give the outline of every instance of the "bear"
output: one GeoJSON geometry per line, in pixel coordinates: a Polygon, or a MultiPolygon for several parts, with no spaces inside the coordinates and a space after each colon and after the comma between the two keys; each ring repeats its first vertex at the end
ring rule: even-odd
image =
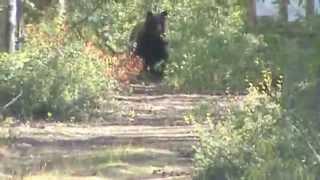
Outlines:
{"type": "Polygon", "coordinates": [[[167,47],[168,49],[168,43],[165,39],[166,21],[168,13],[166,10],[158,14],[154,14],[150,11],[147,11],[145,22],[139,27],[138,25],[133,31],[130,37],[131,41],[134,41],[135,45],[132,50],[133,54],[138,56],[142,58],[145,66],[145,70],[149,70],[151,74],[160,79],[163,75],[164,62],[169,58],[167,47]]]}

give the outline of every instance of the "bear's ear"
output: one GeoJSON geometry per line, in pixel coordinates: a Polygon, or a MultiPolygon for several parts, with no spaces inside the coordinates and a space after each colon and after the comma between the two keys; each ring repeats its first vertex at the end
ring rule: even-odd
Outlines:
{"type": "Polygon", "coordinates": [[[164,17],[168,15],[168,11],[166,10],[160,13],[160,15],[164,17]]]}
{"type": "Polygon", "coordinates": [[[146,17],[148,19],[152,17],[153,15],[154,14],[150,11],[148,11],[146,17]]]}

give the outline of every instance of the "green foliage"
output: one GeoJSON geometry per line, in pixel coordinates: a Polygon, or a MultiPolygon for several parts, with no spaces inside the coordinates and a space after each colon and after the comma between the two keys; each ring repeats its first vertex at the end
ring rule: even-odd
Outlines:
{"type": "Polygon", "coordinates": [[[213,89],[223,89],[230,87],[233,89],[243,89],[246,85],[243,80],[244,78],[253,79],[260,73],[264,64],[258,52],[256,51],[264,47],[263,39],[250,34],[244,33],[244,26],[243,19],[244,15],[242,7],[247,5],[241,1],[223,1],[217,0],[213,1],[209,0],[204,1],[194,0],[173,1],[165,0],[157,0],[149,1],[145,0],[127,1],[110,1],[97,0],[93,1],[79,1],[69,4],[75,9],[69,15],[69,21],[73,24],[70,29],[75,31],[81,38],[95,37],[95,41],[102,46],[117,51],[124,51],[128,49],[130,35],[134,35],[134,31],[141,23],[145,19],[145,15],[148,10],[159,12],[163,10],[168,10],[169,14],[168,21],[168,32],[167,37],[171,46],[170,55],[170,62],[167,67],[167,83],[178,89],[196,90],[213,89]]]}
{"type": "Polygon", "coordinates": [[[93,59],[83,52],[84,46],[82,41],[70,41],[63,33],[56,30],[56,25],[41,25],[40,29],[34,28],[30,31],[29,38],[25,47],[22,51],[12,54],[1,54],[0,59],[0,100],[1,104],[7,103],[21,91],[23,91],[23,95],[11,108],[13,112],[25,116],[48,116],[51,114],[64,117],[72,115],[77,115],[76,113],[80,111],[86,111],[92,104],[94,99],[100,96],[110,88],[111,82],[105,78],[104,71],[105,65],[96,59],[93,59]]]}
{"type": "Polygon", "coordinates": [[[175,16],[169,17],[169,37],[172,49],[170,55],[170,62],[167,68],[167,80],[169,84],[178,89],[193,90],[207,90],[218,89],[223,90],[227,88],[234,90],[244,89],[246,84],[243,79],[251,79],[256,77],[262,69],[264,63],[259,52],[265,45],[261,37],[250,34],[244,32],[243,12],[237,4],[228,5],[217,1],[190,1],[181,1],[171,7],[174,8],[175,16]]]}
{"type": "MultiPolygon", "coordinates": [[[[201,91],[218,89],[245,90],[248,82],[252,83],[249,95],[240,106],[235,105],[229,108],[227,114],[216,120],[209,112],[213,107],[203,105],[187,118],[199,126],[200,144],[195,159],[199,179],[263,179],[312,179],[316,179],[319,175],[319,154],[320,146],[317,142],[319,122],[319,97],[320,89],[319,72],[320,42],[318,30],[320,23],[315,19],[291,23],[277,22],[263,22],[259,24],[255,32],[248,32],[244,17],[248,1],[201,0],[136,0],[130,1],[126,0],[118,1],[99,0],[89,1],[80,0],[69,3],[73,10],[68,13],[68,21],[71,25],[70,29],[82,39],[89,39],[99,43],[102,47],[106,47],[119,51],[126,51],[132,30],[139,26],[144,19],[145,12],[149,10],[158,11],[165,10],[169,11],[167,36],[170,46],[170,58],[166,70],[166,81],[170,86],[187,91],[201,91]],[[278,87],[277,77],[281,77],[283,87],[278,87]],[[209,129],[200,127],[205,122],[209,129]]],[[[10,93],[17,94],[19,88],[12,88],[5,91],[10,93]]],[[[76,49],[72,43],[62,47],[70,47],[69,51],[76,49]]],[[[68,48],[64,48],[67,57],[74,56],[69,54],[68,48]]],[[[48,53],[39,53],[44,55],[44,59],[49,59],[48,53]]],[[[45,84],[53,84],[48,79],[45,84]]],[[[58,91],[62,94],[70,91],[58,91]]],[[[96,92],[95,88],[89,92],[96,92]]],[[[101,87],[95,85],[88,87],[101,87]]],[[[65,66],[60,67],[63,71],[65,66]]]]}
{"type": "Polygon", "coordinates": [[[319,25],[319,18],[300,22],[299,23],[289,24],[288,27],[284,27],[276,29],[261,31],[264,35],[265,42],[269,46],[263,50],[263,59],[268,59],[270,70],[276,74],[284,75],[281,101],[283,107],[301,113],[303,117],[308,117],[311,118],[304,123],[306,124],[318,122],[311,120],[316,116],[318,109],[318,98],[319,94],[318,90],[319,68],[320,67],[319,60],[320,54],[318,50],[320,46],[319,32],[315,30],[319,25]]]}
{"type": "MultiPolygon", "coordinates": [[[[319,34],[316,30],[319,24],[317,19],[286,24],[275,22],[264,22],[257,27],[255,34],[249,34],[243,33],[243,25],[233,22],[229,24],[227,22],[238,18],[238,22],[242,22],[240,16],[236,17],[230,15],[238,11],[231,10],[229,14],[217,13],[224,21],[210,31],[193,31],[189,34],[184,34],[182,44],[186,44],[185,49],[179,52],[182,56],[184,52],[194,52],[186,57],[172,57],[167,79],[173,86],[191,89],[206,89],[223,88],[243,89],[246,81],[251,83],[249,94],[240,105],[236,101],[223,116],[219,114],[209,114],[217,106],[203,105],[187,116],[187,120],[197,125],[200,141],[195,158],[195,169],[197,173],[196,179],[224,180],[271,179],[311,179],[315,180],[320,177],[319,166],[320,161],[319,157],[320,145],[317,140],[319,135],[319,96],[320,92],[319,69],[319,34]],[[212,40],[217,46],[209,46],[211,32],[215,32],[212,40]],[[238,71],[238,73],[230,73],[230,79],[225,79],[226,72],[238,71]],[[207,77],[216,73],[218,82],[207,77]],[[230,41],[230,43],[220,43],[219,38],[230,41]],[[215,63],[209,58],[221,60],[215,63]],[[217,33],[226,29],[230,28],[222,34],[217,33]],[[188,42],[194,43],[187,47],[188,42]],[[194,36],[193,41],[187,41],[194,36]],[[238,59],[233,62],[229,59],[238,59]]],[[[191,22],[195,27],[208,27],[191,22]]],[[[209,25],[214,23],[208,21],[203,24],[209,25]]],[[[205,17],[197,14],[200,19],[205,19],[205,17]]]]}
{"type": "Polygon", "coordinates": [[[68,17],[71,24],[71,29],[81,38],[94,40],[92,38],[93,37],[96,42],[102,46],[117,51],[123,51],[127,50],[128,46],[128,41],[131,31],[135,25],[144,20],[144,16],[147,9],[146,7],[149,3],[149,1],[115,1],[97,0],[88,2],[88,1],[82,0],[78,1],[70,2],[70,6],[74,7],[74,11],[70,13],[68,17]]]}
{"type": "Polygon", "coordinates": [[[315,180],[320,175],[318,154],[314,150],[319,148],[320,146],[311,139],[309,134],[302,130],[300,125],[297,121],[295,115],[291,114],[281,107],[281,105],[268,96],[259,94],[253,87],[249,96],[247,96],[241,104],[235,103],[228,108],[228,113],[220,120],[214,119],[207,113],[203,113],[202,118],[197,117],[197,122],[194,115],[188,116],[188,120],[198,125],[198,133],[200,137],[200,146],[196,147],[197,152],[195,157],[197,175],[196,179],[225,180],[237,180],[241,179],[245,180],[256,179],[268,180],[275,179],[289,180],[293,179],[300,180],[315,180]],[[203,121],[207,124],[204,128],[203,121]]]}
{"type": "Polygon", "coordinates": [[[242,1],[238,1],[204,0],[206,1],[192,0],[173,1],[165,0],[155,0],[115,1],[101,0],[87,1],[81,0],[79,1],[69,1],[68,8],[72,7],[72,11],[67,11],[68,23],[70,23],[70,30],[74,32],[75,36],[82,39],[93,41],[102,47],[114,51],[126,51],[131,44],[130,37],[145,18],[145,15],[148,10],[159,12],[163,10],[168,10],[169,14],[168,21],[168,29],[167,38],[169,39],[170,51],[170,59],[166,69],[166,79],[168,84],[178,89],[190,90],[202,90],[223,89],[230,88],[234,90],[244,89],[246,85],[243,79],[256,80],[265,65],[265,63],[261,57],[260,50],[264,48],[265,44],[262,37],[251,34],[245,32],[245,26],[243,18],[245,15],[243,7],[248,5],[242,1]]]}
{"type": "Polygon", "coordinates": [[[57,7],[56,5],[58,4],[56,0],[24,0],[23,4],[24,22],[25,23],[27,24],[32,23],[37,23],[44,19],[48,19],[47,20],[55,18],[57,12],[55,8],[57,7]]]}
{"type": "Polygon", "coordinates": [[[148,10],[159,12],[165,9],[169,11],[167,36],[170,47],[170,58],[166,68],[166,82],[175,88],[187,91],[204,91],[220,89],[243,90],[251,83],[249,93],[242,103],[234,102],[223,115],[210,114],[211,110],[218,107],[203,104],[186,118],[197,126],[200,141],[195,158],[195,166],[198,179],[223,180],[269,180],[273,179],[290,180],[316,180],[320,175],[320,145],[318,141],[320,124],[319,119],[320,83],[319,64],[320,50],[319,17],[292,23],[271,21],[259,23],[254,32],[248,32],[244,17],[248,1],[216,0],[86,0],[68,1],[67,26],[72,33],[66,34],[60,32],[62,22],[58,19],[58,25],[48,23],[48,19],[55,17],[55,9],[51,7],[49,11],[42,12],[41,7],[32,6],[44,1],[29,0],[25,3],[27,7],[27,22],[42,22],[42,30],[31,33],[24,50],[14,54],[0,54],[0,103],[4,105],[23,90],[23,96],[11,107],[13,111],[26,115],[73,115],[94,105],[95,99],[111,88],[111,83],[103,74],[104,64],[84,53],[83,40],[93,41],[102,47],[118,51],[126,51],[132,33],[143,21],[148,10]],[[283,86],[279,87],[274,77],[280,77],[283,86]],[[44,19],[39,20],[38,15],[46,13],[44,19]],[[37,36],[32,39],[32,34],[37,36]]]}
{"type": "MultiPolygon", "coordinates": [[[[261,23],[262,26],[257,30],[265,35],[248,34],[245,22],[247,2],[238,0],[234,1],[208,0],[203,1],[197,0],[183,0],[179,1],[159,0],[141,0],[127,1],[97,0],[89,1],[81,0],[67,2],[68,6],[67,20],[74,35],[80,39],[93,41],[101,47],[116,51],[126,51],[130,44],[129,40],[132,33],[143,21],[148,10],[158,11],[168,10],[169,14],[168,20],[169,26],[167,37],[170,43],[170,58],[166,73],[166,79],[168,84],[178,89],[183,89],[187,91],[198,90],[207,90],[232,88],[231,90],[244,90],[247,84],[245,80],[256,82],[262,80],[261,72],[267,69],[276,74],[283,74],[287,65],[293,63],[286,60],[302,58],[289,51],[305,51],[300,46],[294,47],[297,43],[290,39],[284,40],[283,36],[291,36],[297,29],[306,34],[312,34],[319,23],[313,23],[313,27],[306,23],[294,23],[287,28],[282,24],[261,23]]],[[[32,8],[38,10],[41,8],[32,8]]]]}
{"type": "Polygon", "coordinates": [[[273,24],[278,28],[263,30],[258,28],[263,40],[264,46],[259,51],[259,56],[263,61],[261,74],[255,79],[248,78],[248,82],[252,82],[249,94],[239,106],[237,101],[228,110],[224,117],[220,119],[211,118],[215,115],[208,114],[213,107],[206,107],[197,113],[193,113],[187,118],[199,126],[200,145],[195,158],[198,179],[246,179],[300,179],[319,179],[319,155],[320,145],[317,140],[319,133],[319,73],[319,59],[320,55],[318,50],[320,41],[318,33],[314,29],[318,26],[317,19],[294,24],[283,27],[273,24]],[[282,87],[278,87],[277,83],[273,84],[273,77],[282,77],[282,87]],[[203,122],[210,128],[203,128],[203,122]]]}

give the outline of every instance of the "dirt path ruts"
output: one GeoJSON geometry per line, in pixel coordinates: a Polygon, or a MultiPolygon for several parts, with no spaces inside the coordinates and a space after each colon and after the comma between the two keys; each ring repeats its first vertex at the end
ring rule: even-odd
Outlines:
{"type": "MultiPolygon", "coordinates": [[[[152,86],[139,86],[138,90],[133,90],[134,93],[130,95],[119,95],[115,97],[122,113],[116,115],[110,120],[103,120],[98,122],[77,124],[71,123],[33,123],[28,125],[22,124],[9,127],[3,126],[0,127],[0,132],[5,135],[10,135],[11,139],[9,144],[0,147],[0,180],[1,178],[1,173],[8,175],[15,174],[21,174],[25,177],[30,176],[44,172],[58,171],[64,168],[72,169],[71,172],[78,171],[84,172],[88,170],[89,174],[84,175],[82,173],[81,177],[99,177],[103,179],[132,179],[175,178],[190,179],[192,161],[191,160],[192,144],[196,143],[196,138],[193,133],[193,128],[185,123],[183,116],[197,105],[203,102],[216,102],[216,106],[224,107],[228,98],[219,96],[205,95],[169,94],[156,93],[157,86],[152,86]],[[127,155],[121,160],[128,165],[119,167],[108,166],[108,168],[99,169],[100,163],[93,162],[91,167],[86,167],[85,170],[81,170],[82,167],[72,168],[74,161],[86,156],[90,152],[99,153],[105,149],[127,146],[138,149],[133,155],[127,155]],[[65,160],[72,155],[78,155],[70,161],[65,160]],[[138,168],[142,165],[146,167],[143,170],[138,168]],[[46,166],[41,165],[44,161],[46,166]]],[[[71,173],[68,171],[68,179],[75,177],[80,173],[71,173]]]]}

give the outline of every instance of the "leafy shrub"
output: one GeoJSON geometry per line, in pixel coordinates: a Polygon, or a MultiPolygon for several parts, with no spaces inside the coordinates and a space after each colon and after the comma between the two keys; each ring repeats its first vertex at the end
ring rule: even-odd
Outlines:
{"type": "Polygon", "coordinates": [[[214,114],[209,113],[214,107],[203,105],[199,112],[189,114],[188,119],[196,124],[200,141],[195,158],[196,164],[197,179],[246,179],[309,179],[319,179],[320,175],[319,168],[320,161],[319,156],[320,145],[317,140],[319,135],[319,68],[319,33],[311,30],[320,23],[302,22],[305,27],[299,27],[298,32],[288,33],[285,28],[280,32],[270,30],[263,35],[263,48],[258,49],[259,57],[265,61],[257,69],[262,68],[262,75],[248,81],[253,82],[248,95],[240,105],[236,102],[228,108],[227,113],[219,118],[214,114]],[[283,87],[278,90],[272,88],[272,77],[274,75],[283,74],[283,87]],[[261,85],[268,89],[261,91],[261,85]],[[210,127],[203,129],[203,124],[210,127]]]}
{"type": "Polygon", "coordinates": [[[177,15],[173,17],[169,17],[170,27],[169,37],[172,49],[170,56],[171,63],[167,66],[167,80],[169,84],[178,89],[193,90],[211,90],[231,88],[233,90],[244,90],[246,85],[244,79],[256,80],[267,63],[263,61],[261,51],[265,46],[263,37],[244,32],[243,13],[237,4],[229,9],[216,1],[189,1],[185,0],[178,3],[174,6],[174,10],[177,15]]]}
{"type": "Polygon", "coordinates": [[[233,2],[189,0],[175,1],[163,0],[149,1],[145,0],[127,1],[106,1],[97,0],[90,2],[82,1],[72,4],[75,10],[69,17],[71,23],[75,27],[71,29],[82,37],[87,38],[95,37],[94,41],[104,47],[122,52],[128,50],[130,35],[139,24],[144,20],[146,12],[150,10],[157,12],[164,10],[168,10],[169,14],[168,21],[168,31],[167,36],[171,50],[169,54],[170,63],[168,63],[166,72],[168,84],[178,89],[193,90],[216,89],[225,89],[229,87],[233,89],[243,89],[246,85],[244,79],[256,79],[265,65],[259,50],[265,47],[262,37],[251,34],[245,33],[243,18],[244,14],[238,1],[233,2]]]}
{"type": "Polygon", "coordinates": [[[303,121],[297,120],[296,113],[291,113],[285,110],[278,102],[265,94],[261,94],[254,88],[250,88],[250,93],[240,104],[236,103],[228,107],[228,110],[223,119],[214,119],[207,113],[201,113],[196,116],[188,115],[188,120],[196,124],[200,140],[200,146],[196,147],[197,152],[195,156],[195,164],[197,175],[196,179],[225,180],[236,180],[243,179],[248,180],[260,179],[265,180],[278,179],[289,180],[293,179],[300,180],[315,180],[320,176],[319,172],[320,162],[319,156],[317,152],[320,146],[313,135],[304,128],[303,121]],[[207,124],[204,129],[202,124],[205,122],[207,124]]]}
{"type": "Polygon", "coordinates": [[[71,26],[71,30],[77,35],[82,38],[86,39],[90,39],[94,41],[102,47],[106,48],[112,51],[123,52],[128,49],[129,41],[129,37],[131,32],[137,24],[144,20],[145,13],[148,8],[146,8],[151,1],[142,0],[126,1],[111,1],[99,0],[89,1],[82,0],[75,2],[70,2],[70,6],[73,7],[74,11],[70,12],[69,17],[68,16],[71,26]]]}
{"type": "Polygon", "coordinates": [[[112,87],[111,81],[104,76],[105,64],[101,61],[92,58],[83,52],[84,43],[80,41],[73,41],[68,38],[65,26],[58,21],[55,23],[41,24],[38,26],[31,25],[27,28],[28,34],[28,40],[23,50],[13,54],[1,54],[0,59],[0,89],[1,93],[0,102],[4,104],[14,97],[22,90],[23,96],[11,107],[14,113],[26,116],[47,116],[47,113],[63,117],[73,115],[80,111],[84,111],[89,108],[95,98],[102,95],[112,87]]]}
{"type": "MultiPolygon", "coordinates": [[[[244,90],[247,84],[244,80],[246,79],[253,82],[259,81],[263,78],[260,73],[267,68],[271,69],[272,73],[282,71],[288,62],[282,60],[289,58],[287,52],[278,52],[291,43],[284,42],[281,34],[265,32],[265,36],[248,33],[244,20],[245,14],[244,12],[247,5],[245,1],[195,0],[183,0],[179,1],[161,0],[152,0],[114,1],[96,0],[90,1],[81,0],[74,2],[68,2],[69,8],[71,7],[73,11],[68,11],[67,18],[71,32],[73,32],[73,36],[84,40],[92,41],[102,49],[106,48],[111,52],[123,52],[128,49],[130,36],[136,27],[144,20],[146,12],[150,10],[157,12],[164,10],[168,10],[169,14],[168,23],[169,23],[167,37],[169,39],[170,53],[170,63],[167,64],[166,79],[168,84],[178,89],[182,89],[187,91],[198,90],[198,91],[218,89],[223,90],[230,88],[233,90],[244,90]]],[[[311,28],[306,28],[308,33],[311,28]]],[[[270,28],[261,27],[265,30],[270,28]]]]}
{"type": "Polygon", "coordinates": [[[123,53],[109,53],[107,52],[103,49],[98,47],[92,42],[88,41],[85,46],[84,51],[90,58],[97,59],[105,63],[106,67],[105,68],[105,74],[108,78],[112,78],[116,80],[122,84],[127,85],[133,81],[135,81],[142,70],[143,70],[144,66],[143,61],[140,57],[133,54],[123,53]]]}
{"type": "Polygon", "coordinates": [[[268,72],[273,72],[284,75],[283,80],[283,84],[281,98],[281,105],[285,108],[299,113],[303,117],[309,117],[303,124],[316,123],[319,128],[318,120],[315,120],[315,116],[317,116],[319,100],[319,79],[319,70],[320,66],[319,61],[320,54],[318,50],[320,46],[319,32],[314,29],[319,26],[319,19],[316,21],[303,21],[298,27],[290,26],[294,32],[290,32],[286,33],[285,29],[279,32],[275,30],[267,33],[263,36],[268,47],[263,50],[263,59],[271,59],[267,62],[271,65],[268,72]]]}

